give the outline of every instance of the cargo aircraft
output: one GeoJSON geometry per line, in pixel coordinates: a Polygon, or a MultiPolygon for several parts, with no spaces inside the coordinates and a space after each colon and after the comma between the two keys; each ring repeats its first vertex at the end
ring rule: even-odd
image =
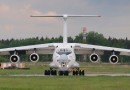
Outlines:
{"type": "Polygon", "coordinates": [[[16,47],[6,48],[0,49],[0,55],[10,55],[10,61],[13,63],[18,63],[20,60],[20,56],[21,54],[25,54],[30,55],[30,60],[33,62],[37,62],[39,59],[39,55],[46,54],[53,54],[52,61],[49,65],[50,69],[46,70],[45,70],[44,74],[47,75],[69,75],[69,72],[73,69],[77,69],[72,72],[73,75],[83,75],[85,74],[84,70],[80,70],[80,66],[78,62],[76,62],[76,54],[88,54],[89,56],[90,61],[94,63],[98,62],[100,59],[99,55],[103,55],[104,53],[108,53],[110,54],[109,58],[109,62],[113,64],[119,63],[118,62],[119,60],[118,55],[123,55],[130,56],[130,50],[126,49],[111,47],[102,46],[86,44],[76,43],[68,43],[67,36],[67,20],[68,18],[81,17],[101,17],[98,15],[71,15],[63,14],[65,15],[40,16],[30,16],[33,17],[59,17],[63,18],[64,23],[63,30],[63,43],[52,43],[42,44],[34,45],[24,46],[16,47]]]}

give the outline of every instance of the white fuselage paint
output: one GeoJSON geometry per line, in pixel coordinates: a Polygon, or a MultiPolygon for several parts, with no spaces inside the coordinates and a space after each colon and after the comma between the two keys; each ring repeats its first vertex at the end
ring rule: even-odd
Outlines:
{"type": "Polygon", "coordinates": [[[68,32],[67,27],[67,21],[68,17],[101,17],[97,15],[71,15],[63,14],[65,15],[61,15],[47,16],[31,16],[34,17],[62,17],[63,19],[63,43],[56,46],[53,54],[53,61],[54,62],[50,63],[50,68],[54,68],[64,71],[68,70],[67,71],[72,69],[73,68],[79,68],[79,64],[76,62],[76,58],[74,50],[74,47],[69,44],[67,38],[67,30],[68,32]]]}
{"type": "Polygon", "coordinates": [[[79,65],[76,61],[76,57],[74,51],[74,49],[71,45],[67,44],[60,44],[62,45],[58,45],[55,49],[53,55],[53,61],[54,62],[50,63],[50,68],[53,68],[64,71],[68,71],[72,69],[73,68],[79,68],[79,65]]]}

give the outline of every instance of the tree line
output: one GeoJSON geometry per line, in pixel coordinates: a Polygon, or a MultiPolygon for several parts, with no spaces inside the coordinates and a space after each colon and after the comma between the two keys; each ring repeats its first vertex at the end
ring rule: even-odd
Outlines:
{"type": "MultiPolygon", "coordinates": [[[[86,37],[85,41],[83,38],[83,34],[81,32],[80,34],[75,36],[74,38],[70,36],[69,38],[68,36],[68,42],[71,43],[84,43],[96,45],[100,45],[112,47],[123,48],[130,49],[130,40],[127,39],[127,37],[124,39],[119,39],[110,37],[108,38],[104,37],[104,35],[97,32],[92,31],[87,33],[86,32],[86,37]]],[[[46,37],[42,37],[38,38],[40,37],[21,39],[5,39],[7,40],[1,39],[0,42],[0,48],[6,48],[13,47],[22,46],[31,45],[40,44],[57,42],[60,43],[58,42],[63,42],[63,37],[61,36],[57,37],[54,37],[50,38],[46,37]]],[[[48,61],[52,60],[52,55],[40,55],[40,61],[48,61]]],[[[120,62],[126,63],[130,62],[130,57],[128,56],[119,56],[120,60],[120,62]]],[[[0,56],[0,62],[9,62],[9,57],[8,55],[6,56],[0,56]]],[[[109,55],[107,58],[107,55],[103,55],[101,56],[102,62],[108,62],[109,55]]],[[[21,58],[22,61],[28,61],[29,56],[27,55],[22,55],[21,58]]],[[[77,55],[77,60],[81,60],[82,55],[77,55]]]]}

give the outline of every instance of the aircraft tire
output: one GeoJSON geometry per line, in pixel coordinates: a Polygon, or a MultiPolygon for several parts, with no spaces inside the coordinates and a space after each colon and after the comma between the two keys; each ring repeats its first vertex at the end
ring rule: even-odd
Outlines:
{"type": "Polygon", "coordinates": [[[73,75],[76,76],[78,75],[78,70],[74,71],[73,70],[73,75]]]}
{"type": "Polygon", "coordinates": [[[84,76],[85,72],[84,74],[84,70],[79,70],[79,75],[82,76],[80,75],[84,76]]]}
{"type": "Polygon", "coordinates": [[[77,76],[79,74],[78,70],[76,70],[75,75],[77,76]]]}
{"type": "Polygon", "coordinates": [[[82,71],[80,69],[79,71],[79,75],[81,76],[82,75],[82,71]]]}
{"type": "Polygon", "coordinates": [[[53,70],[53,75],[56,75],[56,72],[57,71],[53,70]]]}
{"type": "Polygon", "coordinates": [[[67,76],[69,75],[69,71],[64,71],[64,75],[67,76]]]}
{"type": "Polygon", "coordinates": [[[47,70],[47,75],[50,75],[51,73],[51,71],[49,70],[47,70]]]}
{"type": "Polygon", "coordinates": [[[59,76],[63,76],[63,71],[59,71],[59,76]]]}
{"type": "Polygon", "coordinates": [[[85,74],[84,70],[82,70],[82,74],[84,77],[85,74]]]}
{"type": "Polygon", "coordinates": [[[72,75],[73,74],[74,77],[76,75],[76,71],[73,71],[72,75]]]}
{"type": "Polygon", "coordinates": [[[51,70],[51,75],[57,75],[57,71],[55,70],[51,70]]]}
{"type": "Polygon", "coordinates": [[[57,71],[55,69],[54,73],[55,71],[55,75],[57,75],[57,71]]]}
{"type": "Polygon", "coordinates": [[[44,75],[50,75],[50,70],[45,70],[44,73],[44,75]]]}
{"type": "Polygon", "coordinates": [[[72,75],[74,76],[75,75],[75,71],[73,69],[72,75]]]}
{"type": "Polygon", "coordinates": [[[47,75],[47,70],[45,70],[44,73],[44,75],[47,75]]]}
{"type": "Polygon", "coordinates": [[[52,70],[50,70],[50,75],[54,75],[54,71],[52,70]]]}

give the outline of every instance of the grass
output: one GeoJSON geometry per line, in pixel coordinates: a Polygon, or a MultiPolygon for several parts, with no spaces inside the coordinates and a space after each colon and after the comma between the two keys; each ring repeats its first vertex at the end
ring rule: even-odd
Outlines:
{"type": "Polygon", "coordinates": [[[129,84],[130,82],[130,77],[109,77],[105,76],[91,77],[76,77],[72,76],[64,77],[57,76],[53,77],[0,77],[0,90],[129,90],[130,86],[129,84]]]}
{"type": "Polygon", "coordinates": [[[26,67],[31,69],[27,70],[29,69],[26,70],[22,69],[24,70],[18,69],[0,69],[0,75],[7,75],[20,74],[43,74],[45,69],[48,69],[48,63],[44,64],[45,63],[26,63],[26,67]]]}
{"type": "Polygon", "coordinates": [[[81,64],[82,65],[84,70],[89,73],[130,73],[130,65],[116,64],[115,65],[109,64],[94,64],[86,63],[88,64],[83,63],[83,65],[81,64]]]}
{"type": "MultiPolygon", "coordinates": [[[[89,77],[83,76],[65,76],[67,77],[61,76],[55,76],[37,77],[22,77],[5,76],[5,75],[24,74],[43,74],[44,70],[48,68],[48,63],[38,63],[34,64],[30,63],[27,63],[27,67],[31,68],[29,69],[31,70],[20,70],[16,69],[12,70],[6,70],[0,69],[0,90],[130,90],[130,77],[124,76],[119,76],[115,77],[109,76],[97,76],[93,77],[87,76],[89,77]]],[[[130,73],[130,65],[122,65],[118,64],[114,65],[108,64],[95,64],[85,63],[81,63],[81,67],[88,73],[130,73]]]]}
{"type": "MultiPolygon", "coordinates": [[[[81,69],[85,70],[85,72],[90,73],[130,73],[130,65],[126,65],[114,64],[116,65],[108,64],[99,64],[85,63],[80,63],[81,67],[81,69]]],[[[16,69],[10,70],[6,69],[2,70],[4,69],[0,69],[0,75],[7,75],[11,74],[9,75],[18,74],[43,74],[45,69],[49,69],[48,67],[48,63],[43,63],[45,62],[41,63],[40,62],[38,63],[28,63],[25,65],[31,69],[29,70],[20,70],[16,69]]]]}

